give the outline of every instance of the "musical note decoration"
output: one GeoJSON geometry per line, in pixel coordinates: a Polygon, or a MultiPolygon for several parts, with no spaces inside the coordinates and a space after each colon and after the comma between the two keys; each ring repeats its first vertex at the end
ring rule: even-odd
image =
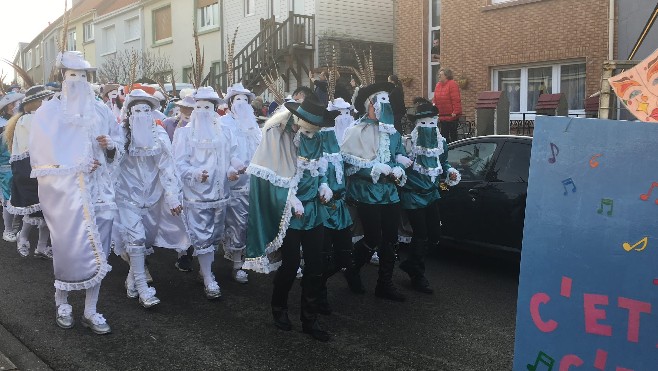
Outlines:
{"type": "Polygon", "coordinates": [[[546,366],[548,366],[547,367],[546,371],[552,371],[555,361],[554,359],[542,351],[540,351],[535,361],[534,365],[530,364],[527,365],[527,369],[530,371],[537,371],[540,364],[540,363],[546,366]]]}
{"type": "Polygon", "coordinates": [[[606,198],[602,198],[601,201],[600,207],[597,211],[598,214],[603,214],[604,210],[604,206],[609,206],[609,210],[607,212],[608,217],[613,215],[613,205],[614,201],[612,199],[606,198]]]}
{"type": "Polygon", "coordinates": [[[575,184],[572,178],[568,178],[562,181],[562,182],[564,189],[564,195],[567,196],[568,194],[567,186],[570,185],[572,186],[572,193],[575,193],[577,189],[575,184]]]}
{"type": "MultiPolygon", "coordinates": [[[[646,194],[642,194],[640,195],[640,199],[643,201],[648,201],[652,193],[654,188],[658,187],[658,182],[652,182],[652,183],[647,193],[646,194]]],[[[658,204],[658,197],[655,201],[656,204],[658,204]]]]}
{"type": "Polygon", "coordinates": [[[556,162],[556,157],[559,153],[559,148],[554,143],[550,143],[551,153],[552,153],[552,157],[548,159],[548,162],[552,164],[556,162]]]}
{"type": "Polygon", "coordinates": [[[599,166],[599,163],[596,159],[604,155],[600,154],[596,154],[590,159],[589,164],[591,168],[595,168],[599,166]]]}
{"type": "Polygon", "coordinates": [[[623,249],[627,252],[636,251],[640,252],[646,249],[646,248],[648,244],[648,237],[645,237],[636,243],[632,245],[629,244],[631,243],[625,242],[622,245],[623,249]],[[639,248],[637,247],[641,245],[643,245],[639,248]]]}

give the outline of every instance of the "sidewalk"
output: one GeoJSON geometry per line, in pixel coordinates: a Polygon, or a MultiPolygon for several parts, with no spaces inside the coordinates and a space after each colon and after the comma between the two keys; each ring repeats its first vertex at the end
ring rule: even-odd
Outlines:
{"type": "Polygon", "coordinates": [[[0,325],[0,371],[19,370],[25,371],[32,370],[42,371],[51,370],[37,355],[33,353],[18,339],[11,334],[4,326],[0,325]]]}

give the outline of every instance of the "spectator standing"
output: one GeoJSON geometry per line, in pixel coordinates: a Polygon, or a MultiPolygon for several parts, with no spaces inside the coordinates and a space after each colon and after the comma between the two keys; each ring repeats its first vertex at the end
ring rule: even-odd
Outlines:
{"type": "Polygon", "coordinates": [[[404,134],[404,131],[402,127],[402,119],[406,112],[404,95],[404,91],[401,83],[399,79],[396,75],[390,75],[388,78],[388,82],[394,84],[395,88],[391,92],[389,96],[392,110],[394,115],[394,125],[396,129],[399,133],[404,134]]]}
{"type": "Polygon", "coordinates": [[[318,99],[321,104],[326,107],[328,104],[328,79],[326,71],[322,71],[318,78],[313,77],[312,71],[309,75],[310,78],[313,83],[314,87],[314,92],[318,99]]]}
{"type": "Polygon", "coordinates": [[[439,109],[439,125],[441,134],[449,143],[457,140],[457,129],[459,117],[462,113],[461,97],[458,85],[454,80],[453,72],[449,69],[441,69],[439,72],[439,81],[436,85],[432,103],[439,109]]]}

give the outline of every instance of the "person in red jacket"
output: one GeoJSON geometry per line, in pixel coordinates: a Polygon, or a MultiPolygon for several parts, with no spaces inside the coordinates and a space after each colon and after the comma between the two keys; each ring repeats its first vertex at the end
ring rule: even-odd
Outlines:
{"type": "Polygon", "coordinates": [[[459,117],[462,113],[461,97],[458,85],[453,79],[453,74],[451,70],[442,68],[439,72],[439,81],[436,85],[432,102],[438,108],[439,114],[439,125],[441,134],[446,140],[449,143],[457,140],[457,130],[459,117]]]}

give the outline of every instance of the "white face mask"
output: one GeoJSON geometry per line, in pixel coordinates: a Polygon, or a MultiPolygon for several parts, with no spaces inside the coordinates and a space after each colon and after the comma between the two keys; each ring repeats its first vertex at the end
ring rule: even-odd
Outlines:
{"type": "Polygon", "coordinates": [[[112,100],[113,100],[117,98],[119,94],[118,95],[118,90],[114,90],[108,93],[108,98],[112,100]]]}
{"type": "Polygon", "coordinates": [[[214,103],[209,101],[204,100],[200,100],[196,102],[195,108],[194,110],[198,112],[213,112],[214,110],[214,103]]]}
{"type": "Polygon", "coordinates": [[[233,105],[243,103],[249,104],[249,101],[247,96],[242,94],[238,94],[240,95],[236,95],[233,99],[233,105]]]}
{"type": "Polygon", "coordinates": [[[65,74],[64,75],[64,80],[73,82],[76,81],[83,81],[87,82],[87,78],[86,71],[82,70],[66,70],[65,74]]]}
{"type": "Polygon", "coordinates": [[[339,112],[340,112],[340,116],[351,116],[350,113],[350,109],[340,109],[339,112]]]}
{"type": "Polygon", "coordinates": [[[147,114],[151,112],[151,106],[147,104],[135,104],[135,105],[131,107],[131,113],[132,115],[136,115],[147,114]]]}

